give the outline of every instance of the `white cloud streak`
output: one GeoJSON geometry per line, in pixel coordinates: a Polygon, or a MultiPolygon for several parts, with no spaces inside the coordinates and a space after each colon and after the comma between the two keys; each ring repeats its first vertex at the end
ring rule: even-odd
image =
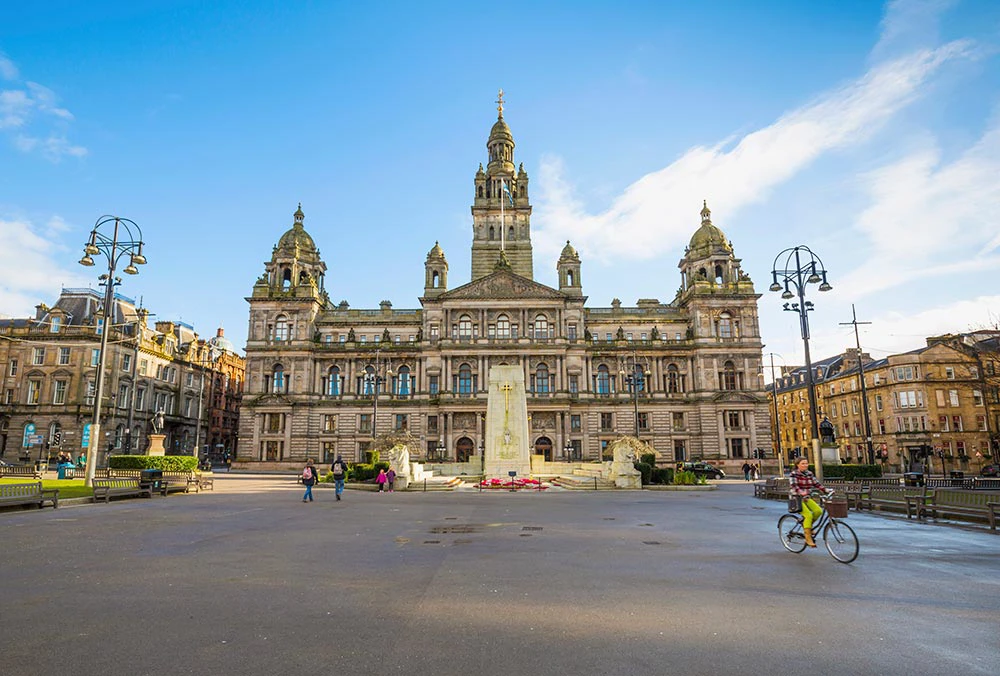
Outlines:
{"type": "Polygon", "coordinates": [[[0,219],[0,273],[0,308],[12,316],[24,316],[33,315],[33,308],[41,300],[58,298],[61,284],[72,286],[86,286],[88,282],[84,277],[73,271],[60,270],[56,257],[56,246],[52,243],[55,238],[48,235],[67,229],[60,216],[51,218],[47,227],[40,228],[30,221],[22,218],[0,219]]]}
{"type": "MultiPolygon", "coordinates": [[[[58,162],[65,157],[84,157],[87,153],[86,148],[72,143],[65,137],[66,126],[75,119],[71,112],[60,105],[58,97],[54,91],[36,82],[28,81],[22,86],[0,90],[0,130],[8,133],[15,148],[26,153],[38,152],[51,162],[58,162]]],[[[14,81],[18,75],[17,68],[9,58],[0,53],[0,77],[14,81]]]]}
{"type": "Polygon", "coordinates": [[[16,80],[19,74],[16,66],[4,53],[0,52],[0,78],[7,80],[16,80]]]}
{"type": "Polygon", "coordinates": [[[924,49],[870,69],[864,76],[786,115],[768,127],[746,135],[728,150],[726,142],[712,147],[694,147],[666,168],[648,174],[629,186],[604,213],[588,214],[576,196],[558,158],[546,158],[541,165],[538,206],[540,226],[536,231],[539,250],[556,253],[564,239],[572,239],[580,251],[593,258],[616,258],[649,259],[680,247],[692,233],[702,197],[710,198],[710,206],[725,214],[730,222],[741,207],[766,199],[769,191],[792,177],[824,153],[861,142],[919,96],[923,84],[945,63],[969,55],[970,42],[955,41],[934,49],[924,49]]]}

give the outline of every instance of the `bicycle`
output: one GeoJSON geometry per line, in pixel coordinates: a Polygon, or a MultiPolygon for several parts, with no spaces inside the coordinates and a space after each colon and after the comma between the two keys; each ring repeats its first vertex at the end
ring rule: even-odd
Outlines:
{"type": "MultiPolygon", "coordinates": [[[[840,516],[840,502],[834,504],[837,517],[830,513],[828,506],[832,499],[833,491],[818,496],[823,510],[819,518],[815,520],[812,526],[813,533],[821,533],[826,549],[835,560],[847,564],[853,562],[859,554],[859,541],[853,529],[841,519],[846,518],[846,511],[840,516]]],[[[802,515],[797,513],[789,513],[780,517],[777,524],[779,535],[783,546],[790,552],[801,553],[806,547],[802,515]]]]}

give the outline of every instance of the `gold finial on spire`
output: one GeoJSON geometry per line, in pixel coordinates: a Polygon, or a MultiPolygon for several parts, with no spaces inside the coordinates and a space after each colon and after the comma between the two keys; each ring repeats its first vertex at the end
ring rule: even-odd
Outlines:
{"type": "Polygon", "coordinates": [[[496,102],[498,105],[498,116],[502,119],[503,113],[503,97],[504,93],[501,87],[498,92],[498,99],[496,102]]]}

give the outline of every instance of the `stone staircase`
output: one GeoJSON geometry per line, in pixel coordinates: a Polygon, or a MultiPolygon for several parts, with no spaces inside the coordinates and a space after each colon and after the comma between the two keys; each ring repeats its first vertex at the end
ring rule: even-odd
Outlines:
{"type": "Polygon", "coordinates": [[[575,471],[572,476],[560,476],[554,477],[549,481],[554,485],[569,490],[615,490],[616,488],[613,482],[596,475],[589,475],[586,473],[577,474],[575,471]]]}

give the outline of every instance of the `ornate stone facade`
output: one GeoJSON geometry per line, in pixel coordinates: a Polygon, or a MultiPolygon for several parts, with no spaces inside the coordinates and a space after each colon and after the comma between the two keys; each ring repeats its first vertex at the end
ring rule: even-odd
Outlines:
{"type": "Polygon", "coordinates": [[[463,461],[476,454],[483,441],[489,367],[514,364],[524,369],[533,450],[551,460],[600,458],[608,443],[621,434],[635,434],[655,447],[662,462],[700,457],[739,465],[757,448],[771,447],[767,401],[760,378],[761,354],[756,292],[723,232],[713,224],[707,204],[701,212],[701,222],[679,264],[681,284],[672,302],[641,298],[634,306],[587,307],[582,285],[580,256],[568,242],[557,262],[558,286],[554,288],[533,281],[528,178],[523,166],[514,169],[514,141],[501,107],[487,142],[488,166],[476,171],[473,182],[473,229],[471,282],[449,289],[447,258],[437,242],[425,257],[425,284],[418,309],[394,309],[388,300],[377,309],[352,309],[346,301],[334,305],[324,288],[326,267],[311,236],[305,230],[301,207],[295,212],[292,228],[282,235],[252,292],[247,350],[247,387],[240,418],[241,462],[303,462],[308,456],[326,462],[338,453],[350,460],[360,459],[376,435],[405,430],[421,441],[416,459],[463,461]]]}

